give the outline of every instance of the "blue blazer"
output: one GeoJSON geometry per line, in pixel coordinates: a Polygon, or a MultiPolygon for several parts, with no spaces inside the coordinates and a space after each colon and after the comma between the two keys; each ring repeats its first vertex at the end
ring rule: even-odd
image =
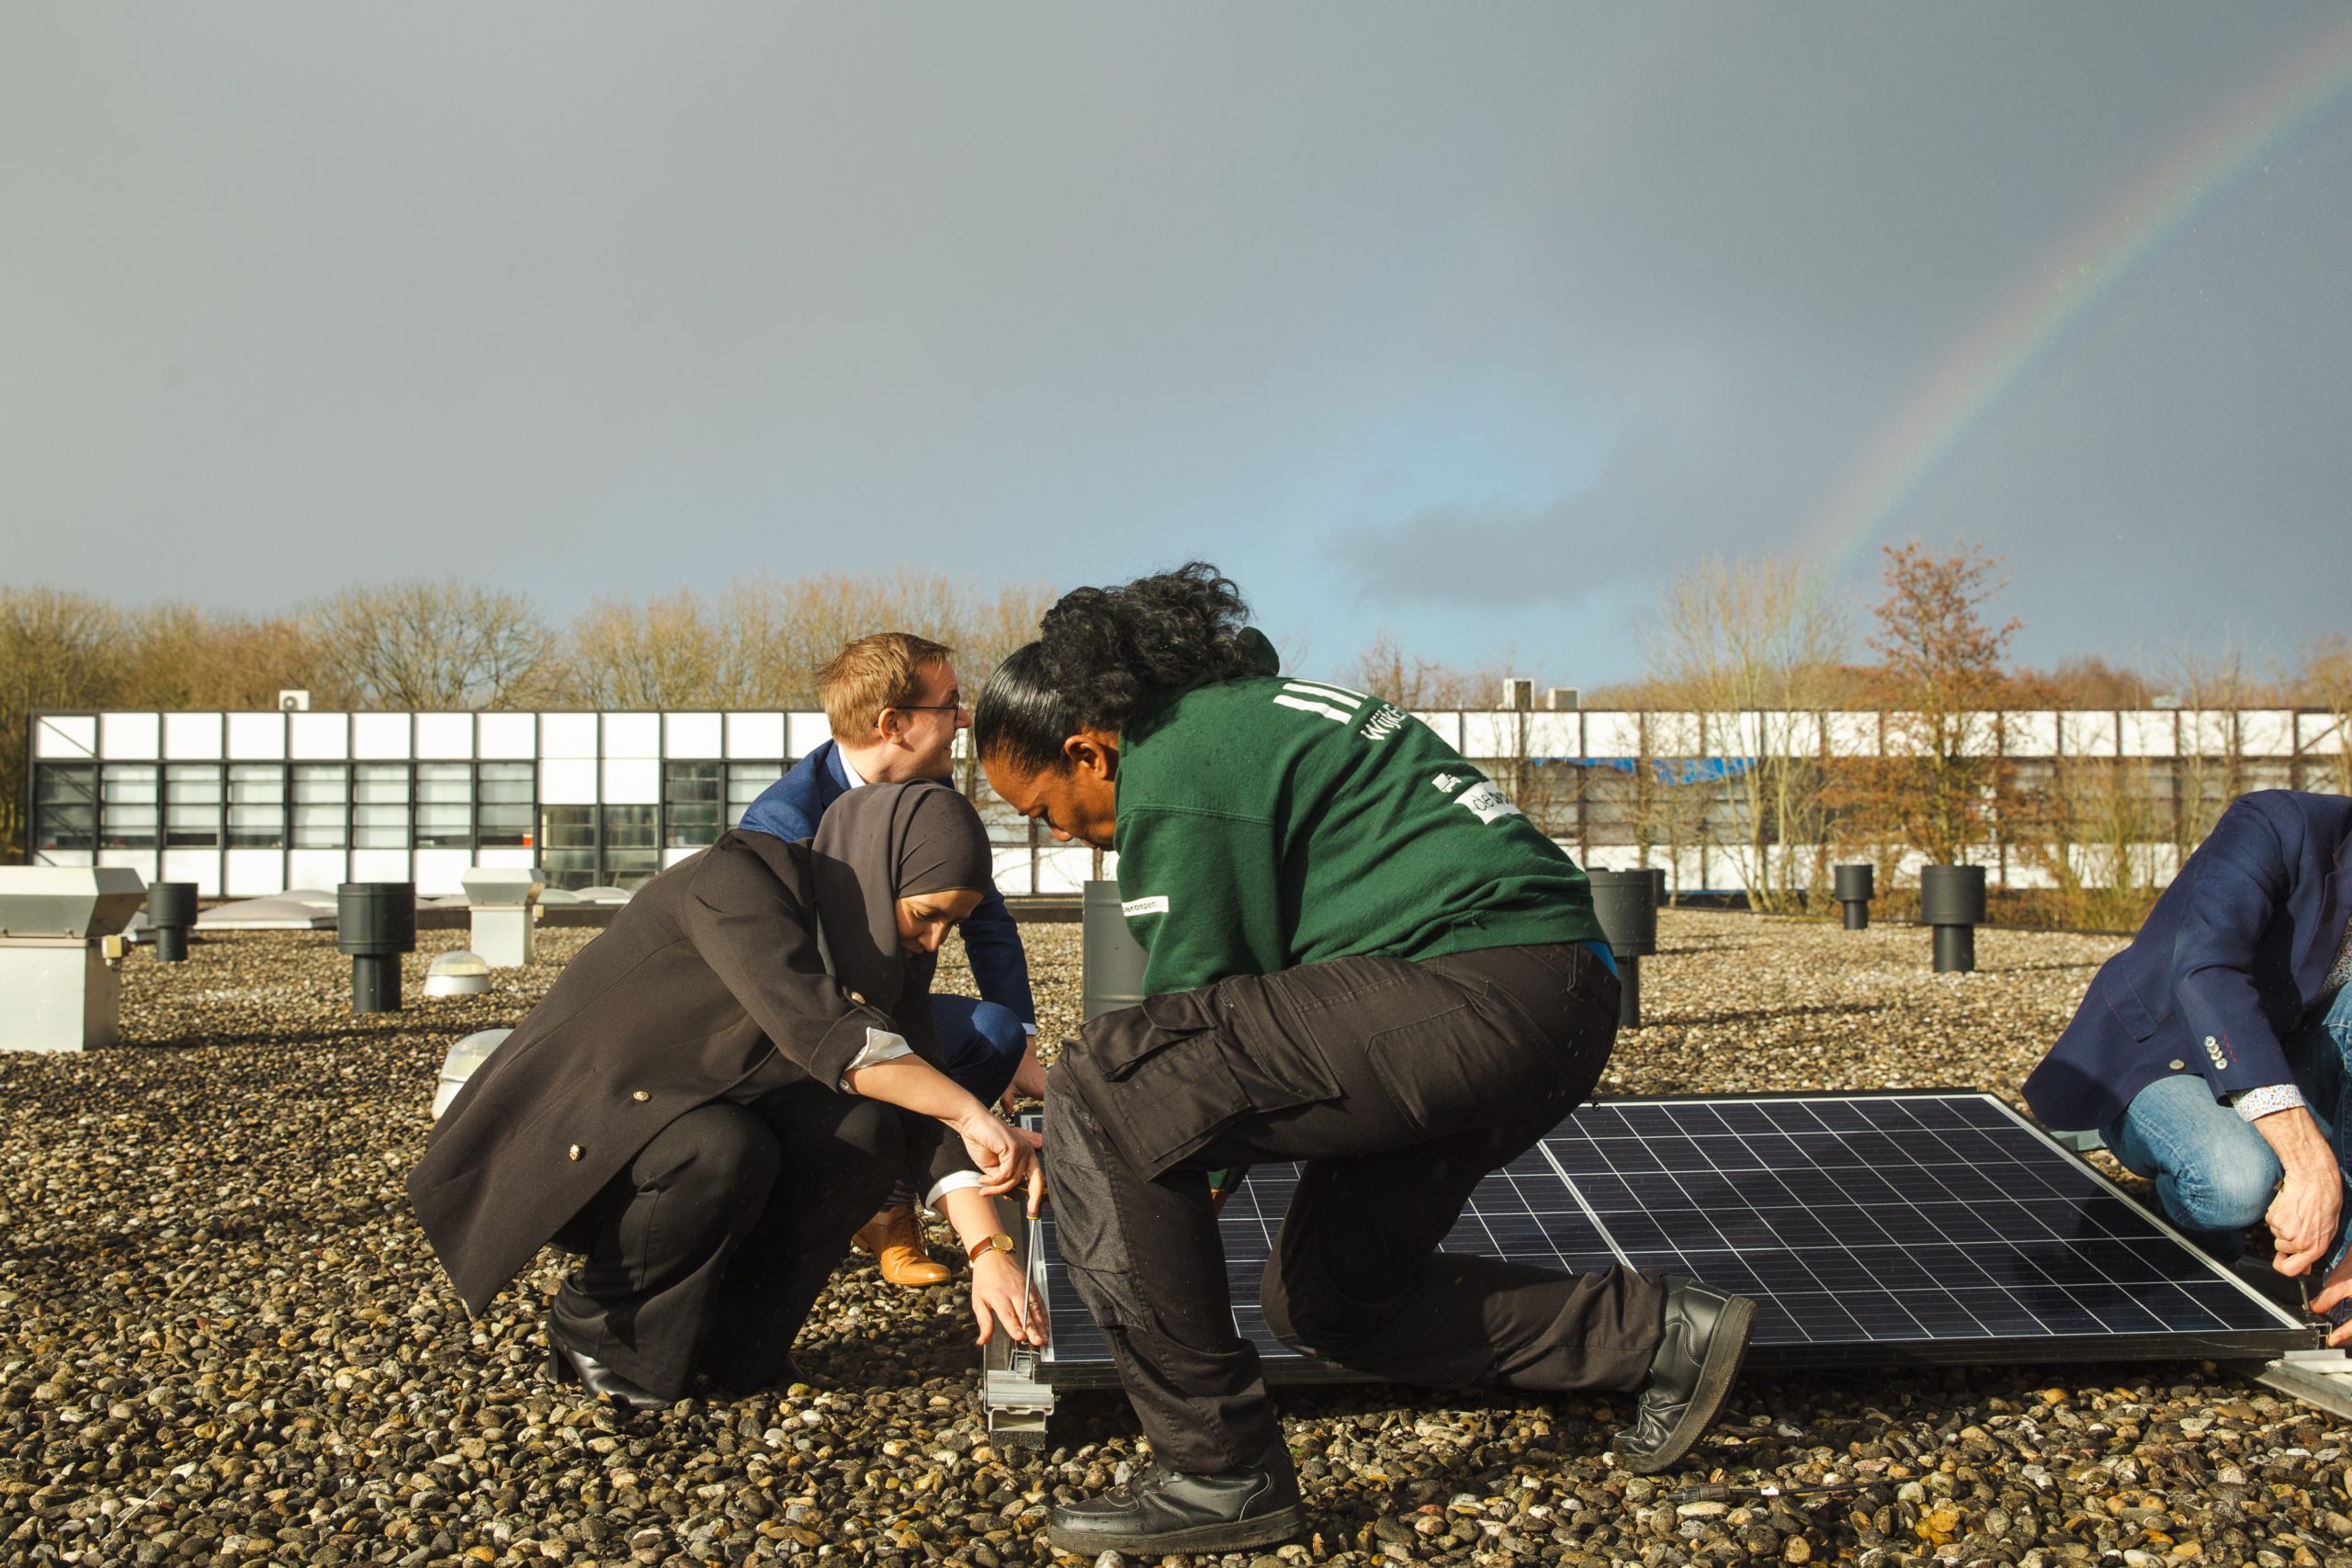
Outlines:
{"type": "Polygon", "coordinates": [[[2352,915],[2352,797],[2270,789],[2234,800],[2162,897],[2131,945],[2100,968],[2074,1020],[2022,1087],[2028,1104],[2044,1123],[2065,1131],[2105,1126],[2149,1083],[2171,1074],[2199,1073],[2219,1097],[2294,1079],[2281,1044],[2319,998],[2352,915]]]}
{"type": "MultiPolygon", "coordinates": [[[[813,839],[820,818],[851,787],[835,742],[830,739],[797,761],[783,777],[762,793],[747,809],[739,826],[790,840],[813,839]]],[[[1001,895],[991,883],[973,914],[963,922],[960,934],[982,999],[1006,1008],[1034,1028],[1035,1013],[1024,952],[1015,923],[1001,895]]]]}

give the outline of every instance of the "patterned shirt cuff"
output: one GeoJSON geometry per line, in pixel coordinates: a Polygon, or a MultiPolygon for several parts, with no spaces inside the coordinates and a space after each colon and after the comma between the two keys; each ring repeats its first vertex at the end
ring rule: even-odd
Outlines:
{"type": "Polygon", "coordinates": [[[838,1087],[844,1093],[852,1092],[848,1080],[850,1076],[858,1070],[911,1054],[911,1048],[902,1036],[868,1026],[866,1043],[844,1068],[838,1087]]]}
{"type": "Polygon", "coordinates": [[[942,1197],[950,1191],[969,1188],[978,1188],[983,1184],[983,1178],[976,1171],[964,1170],[952,1172],[942,1178],[931,1188],[924,1200],[925,1205],[935,1213],[939,1212],[942,1197]]]}
{"type": "Polygon", "coordinates": [[[2234,1107],[2241,1118],[2249,1122],[2276,1112],[2307,1107],[2309,1102],[2300,1088],[2290,1083],[2257,1087],[2242,1092],[2234,1098],[2234,1107]]]}

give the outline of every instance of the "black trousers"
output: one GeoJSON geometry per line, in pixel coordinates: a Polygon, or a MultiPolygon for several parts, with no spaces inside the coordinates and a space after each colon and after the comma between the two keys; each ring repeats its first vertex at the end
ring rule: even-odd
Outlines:
{"type": "Polygon", "coordinates": [[[659,1395],[682,1395],[697,1370],[736,1391],[767,1386],[786,1370],[793,1339],[857,1227],[870,1217],[904,1165],[904,1136],[898,1111],[886,1105],[802,1082],[744,1105],[722,1100],[699,1106],[669,1122],[555,1239],[586,1257],[562,1283],[550,1311],[548,1334],[659,1395]]]}
{"type": "Polygon", "coordinates": [[[1079,1293],[1106,1335],[1120,1377],[1159,1462],[1183,1472],[1219,1472],[1256,1462],[1278,1434],[1254,1348],[1235,1332],[1224,1256],[1204,1177],[1227,1165],[1304,1160],[1304,1171],[1262,1279],[1266,1321],[1284,1342],[1378,1378],[1448,1389],[1484,1383],[1534,1390],[1633,1389],[1644,1383],[1661,1333],[1663,1292],[1657,1281],[1622,1269],[1579,1277],[1515,1262],[1436,1252],[1480,1179],[1526,1151],[1592,1090],[1611,1054],[1618,1004],[1615,978],[1580,944],[1497,949],[1424,961],[1362,957],[1225,981],[1096,1019],[1053,1068],[1044,1145],[1061,1251],[1079,1293]]]}

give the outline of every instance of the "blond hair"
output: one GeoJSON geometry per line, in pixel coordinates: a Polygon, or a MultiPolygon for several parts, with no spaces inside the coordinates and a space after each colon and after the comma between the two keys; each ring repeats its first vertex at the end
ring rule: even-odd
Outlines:
{"type": "Polygon", "coordinates": [[[870,635],[852,641],[818,671],[820,694],[831,733],[839,740],[862,742],[884,708],[910,706],[921,701],[922,671],[951,658],[949,647],[910,633],[894,631],[870,635]]]}

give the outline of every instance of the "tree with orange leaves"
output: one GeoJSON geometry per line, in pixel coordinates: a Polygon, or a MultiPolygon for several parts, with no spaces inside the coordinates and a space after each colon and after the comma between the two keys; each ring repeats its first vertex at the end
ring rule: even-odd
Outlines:
{"type": "Polygon", "coordinates": [[[1984,607],[2007,582],[2000,562],[1964,542],[1951,555],[1939,557],[1917,542],[1885,548],[1887,596],[1874,608],[1876,629],[1866,640],[1884,661],[1884,675],[1894,711],[1887,716],[1888,807],[1901,838],[1937,863],[1960,863],[1971,846],[1984,841],[2003,779],[1995,737],[2009,643],[2023,623],[2014,616],[1996,626],[1987,622],[1984,607]]]}

